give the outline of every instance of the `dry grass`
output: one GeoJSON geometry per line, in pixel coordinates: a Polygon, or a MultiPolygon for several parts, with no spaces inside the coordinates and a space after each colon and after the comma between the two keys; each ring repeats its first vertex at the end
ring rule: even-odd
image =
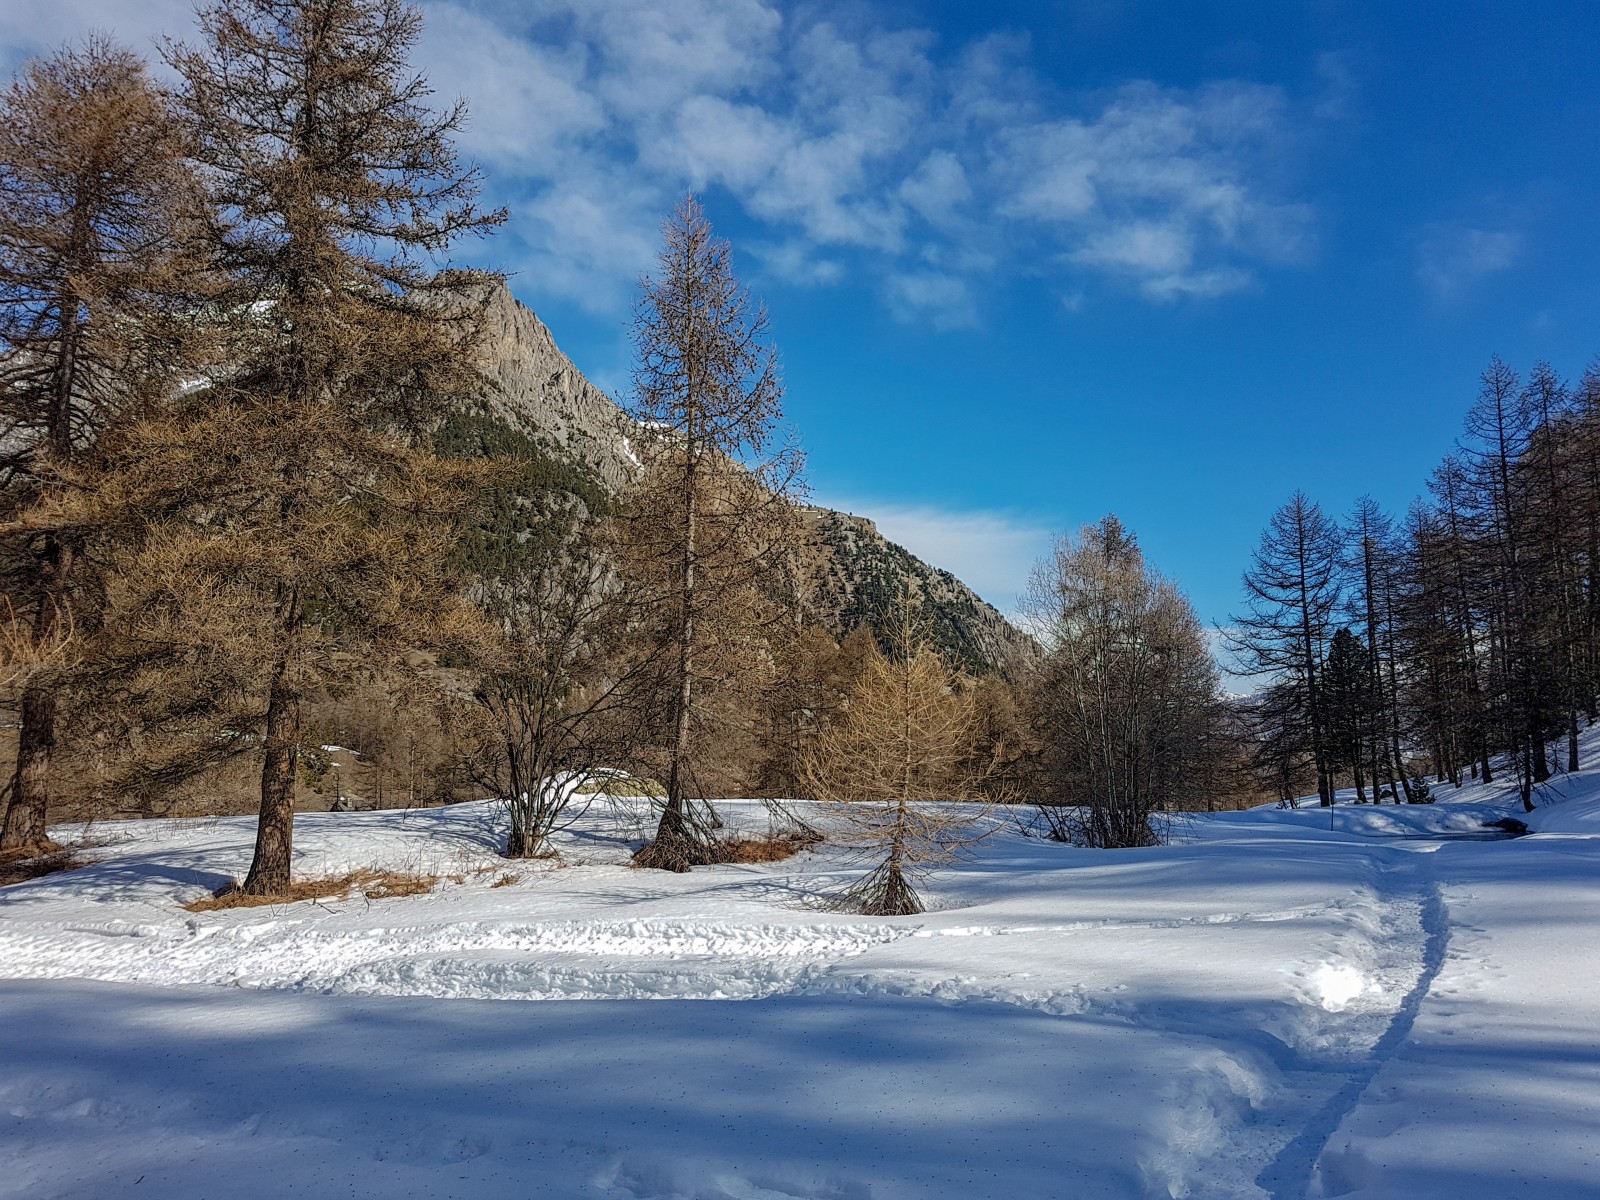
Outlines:
{"type": "Polygon", "coordinates": [[[490,888],[501,888],[513,885],[521,881],[521,875],[511,872],[504,872],[489,884],[490,888]]]}
{"type": "Polygon", "coordinates": [[[751,864],[775,862],[787,860],[817,842],[815,838],[792,833],[754,838],[733,835],[717,842],[716,861],[720,863],[751,864]]]}
{"type": "Polygon", "coordinates": [[[49,853],[27,857],[13,857],[0,862],[0,887],[27,881],[58,872],[70,870],[87,865],[91,860],[81,857],[77,848],[69,847],[49,853]]]}
{"type": "Polygon", "coordinates": [[[235,881],[211,896],[182,905],[189,912],[202,912],[280,904],[304,900],[346,899],[355,891],[370,900],[428,894],[439,881],[439,876],[397,871],[361,869],[344,875],[305,879],[293,882],[287,892],[275,895],[261,896],[244,893],[235,881]]]}

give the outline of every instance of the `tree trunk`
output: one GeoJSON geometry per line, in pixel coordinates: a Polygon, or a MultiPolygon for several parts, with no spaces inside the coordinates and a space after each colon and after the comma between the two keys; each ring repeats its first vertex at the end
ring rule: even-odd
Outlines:
{"type": "Polygon", "coordinates": [[[16,764],[11,784],[11,795],[0,837],[0,853],[8,857],[30,856],[50,852],[60,847],[48,838],[47,823],[49,775],[54,747],[56,696],[50,687],[29,687],[24,691],[21,704],[19,740],[16,764]]]}
{"type": "Polygon", "coordinates": [[[296,798],[296,776],[301,717],[301,695],[294,674],[302,616],[302,601],[298,586],[280,587],[278,606],[280,648],[272,672],[265,732],[265,745],[257,839],[252,863],[242,890],[251,895],[280,895],[290,890],[293,823],[296,798]]]}
{"type": "MultiPolygon", "coordinates": [[[[19,715],[18,750],[4,823],[0,830],[0,852],[9,856],[43,853],[60,848],[48,838],[47,827],[58,698],[49,682],[39,682],[25,689],[19,715]]],[[[82,334],[80,301],[70,286],[60,301],[61,344],[54,371],[48,426],[48,447],[51,460],[64,467],[73,457],[72,424],[73,398],[77,385],[78,350],[82,334]]],[[[73,546],[50,537],[43,552],[41,593],[33,631],[33,646],[43,650],[58,636],[67,598],[67,583],[75,558],[73,546]]],[[[80,204],[74,209],[72,243],[80,254],[87,239],[87,205],[80,204]]]]}
{"type": "Polygon", "coordinates": [[[667,798],[653,842],[634,857],[637,865],[685,872],[703,858],[693,852],[697,834],[689,821],[685,796],[690,748],[696,637],[697,499],[698,480],[693,448],[689,450],[684,508],[685,532],[680,581],[681,622],[679,632],[678,683],[673,712],[674,732],[667,785],[667,798]]]}

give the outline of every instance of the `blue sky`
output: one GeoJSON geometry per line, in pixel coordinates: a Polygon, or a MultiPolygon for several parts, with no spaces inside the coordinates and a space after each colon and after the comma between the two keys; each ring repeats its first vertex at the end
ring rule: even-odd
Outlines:
{"type": "MultiPolygon", "coordinates": [[[[1545,3],[971,3],[777,4],[762,0],[457,0],[422,3],[429,24],[417,58],[444,97],[465,95],[474,113],[464,148],[484,166],[489,197],[512,208],[509,228],[463,256],[502,269],[582,368],[609,391],[626,388],[632,284],[651,265],[660,220],[685,189],[699,190],[744,279],[768,301],[815,498],[877,518],[884,530],[1008,609],[1050,536],[1115,511],[1212,623],[1239,606],[1239,576],[1270,512],[1298,486],[1338,513],[1365,491],[1401,512],[1453,439],[1491,353],[1522,367],[1541,357],[1573,377],[1599,352],[1600,15],[1588,5],[1545,3]]],[[[156,32],[188,34],[190,5],[179,0],[10,0],[0,20],[4,64],[97,27],[144,47],[156,32]]]]}

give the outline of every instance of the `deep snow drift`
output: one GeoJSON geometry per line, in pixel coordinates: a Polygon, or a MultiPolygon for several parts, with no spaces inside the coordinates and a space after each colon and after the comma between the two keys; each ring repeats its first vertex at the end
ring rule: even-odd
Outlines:
{"type": "MultiPolygon", "coordinates": [[[[308,814],[297,821],[298,872],[319,875],[370,865],[452,875],[427,897],[316,902],[192,915],[179,908],[245,869],[254,832],[248,820],[153,821],[99,827],[98,864],[0,891],[0,1197],[545,1197],[888,1200],[905,1197],[1593,1197],[1600,1186],[1600,987],[1600,777],[1567,777],[1517,841],[1480,841],[1483,820],[1520,809],[1484,791],[1443,792],[1436,806],[1258,811],[1187,819],[1167,848],[1097,853],[1021,837],[1004,820],[971,862],[932,881],[933,912],[912,918],[863,919],[821,911],[815,898],[850,870],[825,849],[779,864],[702,869],[680,877],[625,866],[634,823],[597,812],[564,843],[566,866],[509,864],[496,856],[498,810],[486,804],[410,813],[308,814]]],[[[759,825],[759,805],[731,804],[734,820],[759,825]]]]}

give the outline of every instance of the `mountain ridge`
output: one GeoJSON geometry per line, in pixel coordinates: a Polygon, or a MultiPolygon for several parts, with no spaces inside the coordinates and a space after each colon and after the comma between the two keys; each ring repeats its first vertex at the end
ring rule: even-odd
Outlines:
{"type": "MultiPolygon", "coordinates": [[[[618,403],[593,384],[559,347],[549,327],[501,283],[483,292],[479,368],[490,383],[457,418],[477,425],[472,439],[486,451],[497,438],[513,437],[525,443],[526,453],[546,456],[551,467],[539,474],[541,490],[570,494],[592,509],[598,492],[615,497],[639,468],[629,442],[637,426],[618,403]],[[591,489],[572,470],[592,479],[591,489]]],[[[840,637],[865,623],[881,637],[894,605],[904,593],[921,602],[931,641],[957,665],[974,674],[1010,674],[1016,659],[1031,646],[1031,640],[951,572],[932,566],[882,535],[869,517],[801,504],[808,552],[804,566],[809,586],[805,604],[813,617],[840,637]]]]}

